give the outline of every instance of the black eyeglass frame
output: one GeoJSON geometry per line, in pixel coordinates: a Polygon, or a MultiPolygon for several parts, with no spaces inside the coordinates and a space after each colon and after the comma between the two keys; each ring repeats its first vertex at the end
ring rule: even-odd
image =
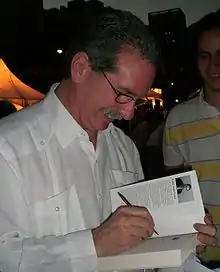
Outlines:
{"type": "Polygon", "coordinates": [[[135,98],[128,94],[123,93],[113,86],[113,85],[109,79],[104,71],[101,71],[103,75],[107,81],[108,83],[111,87],[114,92],[115,92],[116,96],[115,101],[120,104],[126,104],[131,102],[134,101],[136,105],[137,100],[135,98]],[[126,101],[120,101],[119,98],[122,97],[126,98],[126,101]]]}

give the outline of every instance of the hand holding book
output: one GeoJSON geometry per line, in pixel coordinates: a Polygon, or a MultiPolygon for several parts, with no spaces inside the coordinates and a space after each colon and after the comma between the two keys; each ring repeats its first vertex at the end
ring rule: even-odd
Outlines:
{"type": "Polygon", "coordinates": [[[218,243],[216,236],[217,231],[216,227],[213,223],[211,215],[208,212],[205,216],[204,220],[205,224],[200,224],[198,223],[194,224],[194,227],[197,232],[197,238],[198,242],[197,251],[198,254],[202,253],[207,245],[214,245],[218,243]]]}
{"type": "MultiPolygon", "coordinates": [[[[211,215],[205,207],[205,212],[206,214],[204,220],[205,224],[198,223],[194,224],[194,227],[197,232],[198,232],[197,237],[198,243],[197,250],[200,254],[201,250],[201,247],[204,248],[206,244],[207,245],[214,245],[218,242],[216,237],[217,230],[214,224],[213,225],[213,220],[211,215]]],[[[190,171],[192,170],[192,166],[188,164],[184,164],[176,167],[170,168],[172,169],[167,169],[166,173],[167,175],[171,175],[185,172],[190,171]]],[[[203,248],[202,251],[204,251],[203,248]]]]}
{"type": "Polygon", "coordinates": [[[160,268],[181,266],[188,257],[196,249],[196,236],[201,243],[208,244],[212,244],[216,242],[215,236],[216,230],[207,214],[204,223],[204,218],[205,214],[197,178],[195,171],[190,171],[154,180],[135,183],[117,188],[111,189],[112,215],[99,227],[92,231],[98,257],[98,266],[101,271],[123,269],[160,268]],[[155,225],[159,235],[154,234],[155,225]],[[198,223],[193,226],[196,221],[198,223]]]}
{"type": "Polygon", "coordinates": [[[120,206],[124,204],[126,199],[126,205],[128,205],[127,201],[135,206],[142,206],[147,207],[153,217],[159,235],[153,234],[152,239],[145,241],[131,249],[117,256],[108,257],[99,259],[100,268],[105,270],[110,269],[128,269],[173,267],[180,266],[186,259],[196,248],[196,237],[201,243],[208,244],[216,243],[215,235],[217,231],[206,214],[204,225],[204,218],[205,214],[200,191],[197,178],[195,171],[190,171],[153,180],[136,183],[112,189],[111,191],[112,211],[114,212],[120,206]],[[196,221],[198,223],[193,226],[196,221]]]}

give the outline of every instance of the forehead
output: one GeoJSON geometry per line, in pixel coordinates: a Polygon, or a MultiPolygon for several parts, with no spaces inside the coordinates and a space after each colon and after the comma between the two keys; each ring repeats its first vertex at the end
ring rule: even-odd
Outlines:
{"type": "Polygon", "coordinates": [[[149,61],[146,59],[144,59],[136,49],[127,49],[129,50],[125,50],[121,51],[119,55],[118,54],[117,69],[118,81],[122,87],[128,88],[132,90],[133,91],[138,92],[146,90],[146,88],[150,88],[153,82],[156,72],[155,66],[149,61]]]}
{"type": "Polygon", "coordinates": [[[204,32],[201,37],[198,44],[199,50],[202,51],[212,52],[215,51],[220,50],[220,27],[218,28],[217,28],[204,32]]]}

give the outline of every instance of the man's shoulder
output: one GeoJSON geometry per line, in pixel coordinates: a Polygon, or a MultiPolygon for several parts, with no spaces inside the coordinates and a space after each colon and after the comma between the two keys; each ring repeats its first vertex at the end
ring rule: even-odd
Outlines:
{"type": "Polygon", "coordinates": [[[191,99],[183,102],[174,107],[171,111],[172,114],[181,114],[183,113],[188,114],[188,111],[193,111],[195,110],[195,106],[199,105],[200,101],[199,102],[199,97],[195,97],[191,99]]]}
{"type": "Polygon", "coordinates": [[[199,97],[195,97],[187,101],[181,103],[174,107],[170,112],[167,119],[169,121],[166,121],[170,123],[174,126],[184,123],[187,123],[195,120],[199,118],[200,110],[200,106],[199,108],[200,102],[199,97]]]}
{"type": "Polygon", "coordinates": [[[40,129],[40,124],[44,114],[42,104],[41,102],[40,102],[32,106],[26,108],[4,118],[0,122],[0,152],[2,152],[3,146],[9,146],[16,151],[21,150],[24,146],[28,147],[28,143],[34,138],[36,133],[39,133],[40,129]]]}
{"type": "Polygon", "coordinates": [[[43,113],[42,108],[42,102],[40,102],[36,104],[23,109],[2,119],[0,122],[0,134],[3,135],[7,135],[11,133],[12,131],[15,132],[21,131],[30,126],[34,125],[34,121],[38,119],[40,115],[44,114],[43,113]]]}

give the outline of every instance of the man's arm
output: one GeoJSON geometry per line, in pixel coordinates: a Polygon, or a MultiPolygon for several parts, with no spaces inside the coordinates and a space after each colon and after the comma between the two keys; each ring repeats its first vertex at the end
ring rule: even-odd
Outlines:
{"type": "Polygon", "coordinates": [[[23,272],[39,272],[43,271],[47,272],[51,271],[55,272],[62,271],[68,272],[77,271],[95,271],[97,264],[97,258],[91,230],[80,231],[62,236],[54,236],[56,235],[46,236],[38,239],[32,236],[28,230],[24,230],[23,226],[25,226],[23,220],[28,219],[27,215],[28,213],[24,198],[22,192],[21,184],[15,172],[1,154],[0,157],[1,180],[0,201],[0,267],[3,271],[12,272],[18,271],[23,272]]]}
{"type": "MultiPolygon", "coordinates": [[[[4,158],[0,153],[1,184],[0,197],[0,267],[4,268],[4,271],[11,272],[19,271],[22,272],[54,272],[63,271],[68,272],[76,271],[82,272],[95,271],[97,266],[97,256],[105,256],[118,254],[130,248],[139,243],[142,239],[146,239],[153,234],[154,223],[150,214],[146,208],[142,207],[120,207],[105,221],[99,226],[92,230],[87,230],[70,233],[64,236],[58,236],[52,235],[39,238],[33,237],[32,230],[28,225],[28,211],[22,191],[22,183],[17,172],[13,168],[4,158]]],[[[137,167],[140,177],[142,173],[139,162],[137,167]]],[[[136,155],[138,160],[138,152],[136,155]]]]}

